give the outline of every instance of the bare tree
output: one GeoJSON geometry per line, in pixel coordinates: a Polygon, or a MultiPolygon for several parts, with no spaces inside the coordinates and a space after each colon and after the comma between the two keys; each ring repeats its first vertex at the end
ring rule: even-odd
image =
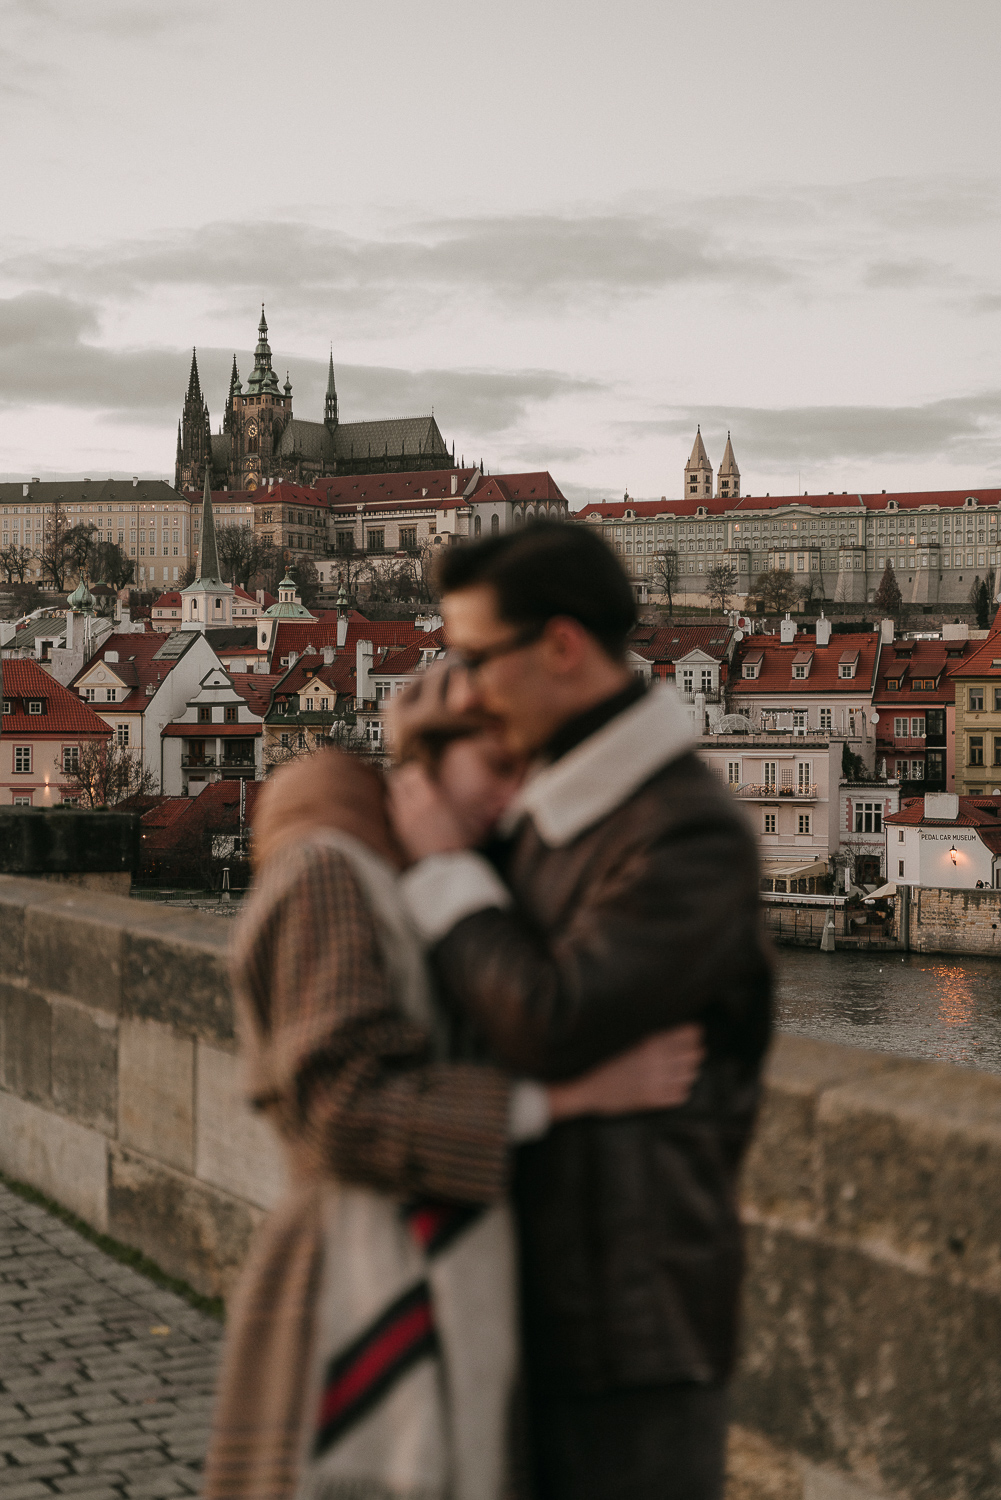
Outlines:
{"type": "Polygon", "coordinates": [[[711,610],[718,604],[721,614],[726,612],[737,585],[737,570],[731,564],[724,562],[716,562],[708,570],[703,591],[708,596],[711,610]]]}
{"type": "Polygon", "coordinates": [[[289,574],[296,583],[298,593],[302,603],[307,609],[311,606],[320,592],[320,579],[316,567],[311,558],[305,557],[299,557],[289,566],[289,574]]]}
{"type": "Polygon", "coordinates": [[[655,557],[653,578],[655,591],[666,595],[668,616],[673,617],[673,596],[679,574],[679,564],[678,553],[673,549],[657,553],[655,557]]]}
{"type": "Polygon", "coordinates": [[[96,579],[107,583],[117,590],[134,580],[135,572],[135,563],[126,557],[124,552],[118,544],[111,542],[100,542],[94,548],[92,556],[92,566],[96,579]]]}
{"type": "Polygon", "coordinates": [[[29,549],[16,543],[0,549],[0,566],[6,575],[8,584],[25,582],[25,575],[36,554],[29,549]]]}
{"type": "Polygon", "coordinates": [[[245,589],[249,590],[252,582],[261,574],[273,571],[280,560],[278,551],[270,538],[255,534],[253,528],[239,525],[228,525],[220,528],[217,534],[217,547],[221,572],[225,579],[232,580],[245,589]]]}
{"type": "Polygon", "coordinates": [[[75,798],[90,808],[114,807],[132,797],[155,795],[159,790],[156,777],[143,763],[140,756],[127,747],[117,744],[109,735],[109,739],[90,740],[82,744],[63,770],[64,779],[60,787],[64,797],[75,798]]]}
{"type": "Polygon", "coordinates": [[[51,517],[47,522],[43,547],[40,557],[43,573],[51,582],[56,591],[64,592],[67,574],[71,571],[72,563],[67,537],[71,529],[65,507],[57,500],[53,505],[51,517]]]}
{"type": "Polygon", "coordinates": [[[787,569],[774,569],[759,575],[750,594],[762,607],[765,613],[781,613],[790,609],[797,599],[798,591],[794,574],[787,569]]]}

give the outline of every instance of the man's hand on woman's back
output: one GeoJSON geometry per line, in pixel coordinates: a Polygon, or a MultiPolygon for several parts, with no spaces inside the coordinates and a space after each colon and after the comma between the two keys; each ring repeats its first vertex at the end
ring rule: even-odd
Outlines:
{"type": "Polygon", "coordinates": [[[586,1115],[616,1115],[673,1108],[685,1103],[690,1095],[705,1056],[703,1028],[695,1024],[688,1024],[652,1035],[631,1049],[568,1082],[547,1086],[551,1121],[586,1115]]]}

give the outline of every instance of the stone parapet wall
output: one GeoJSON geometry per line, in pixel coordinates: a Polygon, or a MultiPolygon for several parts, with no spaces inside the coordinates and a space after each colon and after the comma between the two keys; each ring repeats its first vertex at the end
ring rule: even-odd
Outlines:
{"type": "MultiPolygon", "coordinates": [[[[729,1500],[993,1500],[1001,1491],[1001,1078],[791,1037],[782,1037],[772,1055],[760,1127],[743,1176],[749,1255],[743,1361],[737,1380],[729,1500]]],[[[241,1100],[225,965],[228,925],[200,912],[179,913],[32,880],[0,878],[0,1169],[43,1190],[99,1229],[138,1249],[204,1293],[226,1293],[244,1256],[252,1229],[281,1193],[283,1170],[274,1140],[241,1100]]]]}
{"type": "Polygon", "coordinates": [[[1001,955],[1001,889],[952,889],[915,886],[911,891],[909,924],[910,946],[913,951],[933,953],[953,953],[973,955],[1001,955]]]}
{"type": "Polygon", "coordinates": [[[97,1229],[145,1252],[163,1268],[208,1295],[225,1294],[242,1260],[252,1228],[281,1193],[282,1171],[279,1152],[268,1126],[245,1106],[241,1096],[226,968],[227,924],[197,912],[174,912],[141,903],[30,879],[0,878],[0,1169],[52,1196],[97,1229]]]}

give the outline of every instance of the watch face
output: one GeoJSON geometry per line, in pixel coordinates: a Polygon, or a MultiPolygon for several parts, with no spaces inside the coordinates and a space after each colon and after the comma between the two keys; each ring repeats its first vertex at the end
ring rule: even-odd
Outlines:
{"type": "Polygon", "coordinates": [[[249,435],[253,437],[258,435],[258,428],[256,423],[252,422],[249,427],[248,431],[249,435]]]}

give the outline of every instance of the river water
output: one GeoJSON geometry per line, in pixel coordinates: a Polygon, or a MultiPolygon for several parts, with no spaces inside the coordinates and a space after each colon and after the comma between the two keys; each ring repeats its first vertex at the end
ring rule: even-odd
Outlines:
{"type": "Polygon", "coordinates": [[[1001,961],[988,959],[955,959],[945,956],[903,955],[891,951],[879,953],[837,952],[828,955],[812,949],[778,948],[777,1022],[781,1030],[861,1047],[963,1065],[1001,1074],[1001,961]]]}

